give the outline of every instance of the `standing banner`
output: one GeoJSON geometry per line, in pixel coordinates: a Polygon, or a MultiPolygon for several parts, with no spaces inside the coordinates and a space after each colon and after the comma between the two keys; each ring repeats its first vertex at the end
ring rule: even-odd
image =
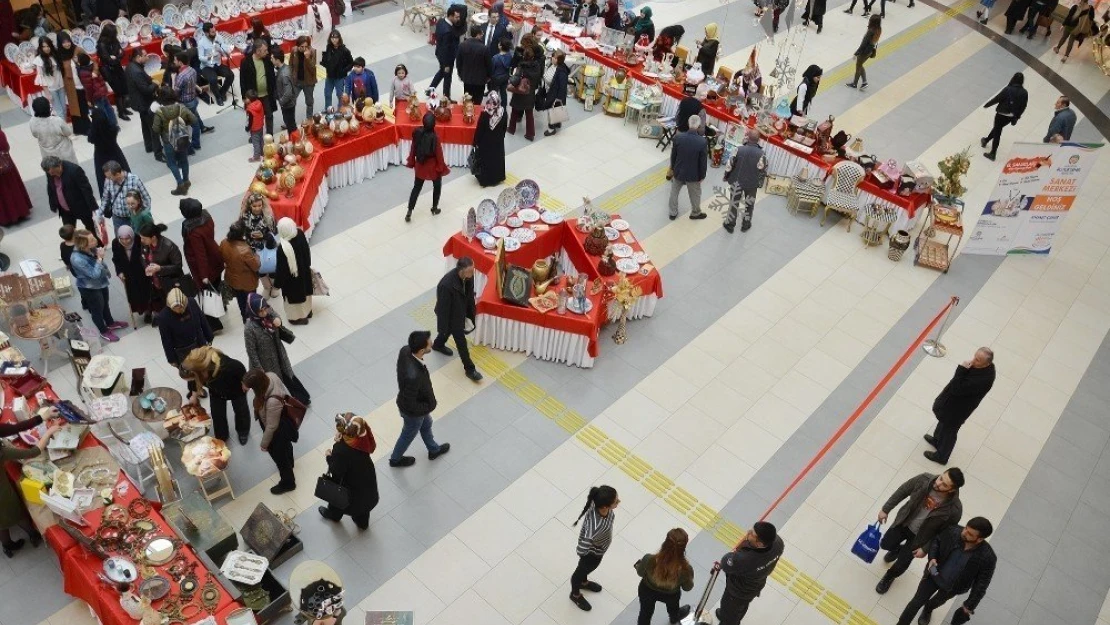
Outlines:
{"type": "Polygon", "coordinates": [[[988,255],[1025,254],[1048,254],[1065,217],[1072,206],[1082,185],[1094,164],[1101,144],[1064,143],[1016,143],[1004,165],[995,186],[969,239],[963,249],[962,253],[988,255]]]}

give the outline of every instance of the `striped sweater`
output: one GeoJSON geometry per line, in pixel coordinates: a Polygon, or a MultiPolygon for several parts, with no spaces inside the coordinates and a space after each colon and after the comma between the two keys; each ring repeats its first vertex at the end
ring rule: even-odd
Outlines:
{"type": "Polygon", "coordinates": [[[615,513],[611,511],[605,516],[600,515],[595,507],[591,506],[581,520],[581,528],[577,546],[577,553],[580,557],[589,555],[602,556],[610,546],[612,539],[612,531],[615,513]]]}

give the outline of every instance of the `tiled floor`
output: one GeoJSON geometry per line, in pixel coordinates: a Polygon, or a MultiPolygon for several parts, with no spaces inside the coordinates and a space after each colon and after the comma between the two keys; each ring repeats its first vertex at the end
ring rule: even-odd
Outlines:
{"type": "MultiPolygon", "coordinates": [[[[995,387],[963,431],[952,462],[966,471],[965,518],[981,514],[995,521],[1000,567],[974,622],[987,625],[1110,624],[1110,576],[1106,571],[1110,462],[1106,380],[1110,370],[1110,263],[1104,238],[1110,161],[1099,161],[1049,258],[960,256],[949,275],[888,261],[883,250],[863,247],[856,232],[787,214],[781,197],[760,197],[752,231],[728,236],[717,222],[665,219],[664,155],[617,120],[571,108],[573,120],[556,138],[508,139],[508,172],[537,180],[547,195],[571,207],[587,196],[628,218],[663,274],[665,293],[654,318],[634,322],[624,346],[603,339],[595,368],[584,371],[495,351],[487,355],[542,390],[543,403],[581,416],[581,423],[567,428],[495,374],[478,386],[467,380],[457,359],[429,358],[437,396],[436,437],[453,444],[450,455],[399,472],[383,462],[399,432],[392,357],[408,331],[428,324],[435,283],[444,270],[441,242],[457,228],[465,208],[488,195],[459,169],[444,183],[446,214],[433,220],[421,207],[410,225],[401,220],[412,174],[395,167],[358,186],[331,190],[328,211],[313,238],[314,263],[333,289],[289,350],[298,374],[315,397],[297,449],[298,491],[273,497],[273,465],[252,446],[236,447],[230,475],[240,497],[219,506],[227,521],[239,527],[260,501],[295,516],[306,551],[278,569],[281,578],[306,559],[324,560],[341,574],[354,624],[369,610],[414,609],[418,624],[632,624],[638,608],[632,561],[657,547],[672,526],[688,529],[699,591],[730,533],[758,518],[815,455],[952,295],[961,298],[944,338],[950,356],[940,361],[916,353],[825,457],[771,515],[787,541],[786,561],[878,625],[892,625],[913,590],[910,575],[883,597],[872,590],[883,569],[851,557],[849,547],[897,482],[935,466],[921,458],[932,400],[957,364],[981,344],[994,348],[1000,375],[995,387]],[[311,489],[331,442],[330,416],[347,409],[366,415],[376,434],[380,501],[368,532],[321,521],[311,489]],[[575,520],[590,485],[611,483],[621,494],[614,544],[595,576],[605,587],[585,614],[564,598],[574,557],[575,520]]],[[[830,3],[823,35],[807,34],[798,64],[823,64],[827,78],[813,108],[864,140],[868,151],[931,163],[976,141],[992,116],[980,107],[1022,63],[978,31],[922,5],[891,4],[883,28],[882,56],[867,66],[872,88],[864,93],[840,87],[865,22],[830,3]]],[[[0,565],[0,625],[74,625],[91,620],[86,606],[64,595],[54,557],[42,548],[0,565]],[[31,607],[17,598],[42,587],[52,589],[31,607]]],[[[252,171],[236,113],[222,113],[193,168],[194,192],[223,228],[238,210],[240,193],[252,171]]],[[[396,7],[385,3],[343,27],[346,39],[386,83],[395,63],[405,62],[422,88],[435,69],[423,36],[398,28],[396,7]]],[[[681,21],[693,40],[711,20],[723,26],[722,64],[741,67],[757,42],[766,73],[774,53],[743,2],[653,2],[657,26],[681,21]]],[[[4,251],[14,258],[35,256],[53,271],[56,222],[45,209],[45,186],[23,115],[4,101],[0,117],[37,207],[32,222],[8,232],[4,251]]],[[[839,623],[793,593],[789,581],[769,585],[744,622],[797,625],[839,623]]],[[[120,135],[127,157],[154,194],[154,215],[178,231],[168,172],[144,156],[136,123],[120,135]]],[[[1025,47],[1093,101],[1106,105],[1110,87],[1082,50],[1064,66],[1040,39],[1025,47]]],[[[1030,109],[1003,141],[1040,140],[1058,91],[1046,79],[1026,69],[1030,109]]],[[[107,349],[147,368],[152,383],[177,385],[177,375],[157,356],[155,331],[144,327],[107,349]]],[[[982,204],[1000,166],[974,157],[966,205],[982,204]]],[[[241,329],[232,316],[216,346],[242,357],[241,329]]],[[[75,385],[71,371],[59,367],[49,377],[65,393],[75,385]]],[[[1076,139],[1094,141],[1097,132],[1081,115],[1076,139]]],[[[78,153],[91,168],[90,147],[79,143],[78,153]]]]}

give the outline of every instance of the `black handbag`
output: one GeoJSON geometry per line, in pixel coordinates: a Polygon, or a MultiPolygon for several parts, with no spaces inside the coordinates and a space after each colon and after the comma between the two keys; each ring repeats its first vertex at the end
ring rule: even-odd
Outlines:
{"type": "Polygon", "coordinates": [[[479,150],[478,146],[473,146],[467,161],[467,166],[472,175],[477,176],[481,175],[481,164],[479,150]]]}
{"type": "Polygon", "coordinates": [[[348,488],[337,482],[334,479],[328,472],[318,478],[314,493],[315,497],[326,502],[331,506],[337,509],[344,510],[350,505],[350,493],[348,488]]]}

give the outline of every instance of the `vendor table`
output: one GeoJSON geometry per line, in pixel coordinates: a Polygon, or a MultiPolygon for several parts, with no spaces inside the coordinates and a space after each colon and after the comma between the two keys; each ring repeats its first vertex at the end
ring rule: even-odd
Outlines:
{"type": "MultiPolygon", "coordinates": [[[[495,261],[492,252],[485,250],[477,239],[469,241],[457,232],[444,244],[443,253],[453,268],[455,259],[468,255],[475,263],[475,288],[477,296],[477,310],[473,342],[504,350],[523,352],[537,358],[586,368],[591,367],[599,352],[598,339],[601,328],[609,319],[604,292],[588,297],[593,306],[585,316],[568,311],[559,315],[555,309],[544,314],[531,307],[520,307],[503,301],[490,282],[494,282],[495,261]]],[[[596,266],[599,258],[586,253],[584,245],[586,234],[579,231],[575,218],[557,224],[534,224],[537,235],[535,240],[506,255],[506,263],[529,268],[537,260],[558,254],[559,275],[586,274],[591,281],[600,276],[596,266]]],[[[644,292],[629,311],[629,320],[651,316],[662,293],[661,277],[657,268],[645,264],[648,272],[629,275],[629,280],[644,292]]],[[[629,229],[619,241],[627,242],[636,253],[644,250],[629,229]]],[[[619,275],[602,278],[607,287],[619,280],[619,275]]]]}
{"type": "MultiPolygon", "coordinates": [[[[119,602],[119,594],[104,584],[99,577],[103,571],[103,562],[76,541],[56,523],[52,514],[42,504],[28,504],[28,508],[44,536],[46,542],[57,553],[63,578],[63,589],[67,593],[86,602],[103,625],[132,625],[136,622],[124,611],[119,602]]],[[[120,470],[114,488],[114,502],[126,508],[131,502],[142,497],[141,490],[120,470]]],[[[147,518],[157,525],[156,534],[171,537],[177,536],[159,510],[160,505],[154,502],[147,518]]],[[[220,596],[214,614],[225,615],[244,606],[239,602],[234,600],[217,581],[220,596]]],[[[178,552],[184,555],[189,564],[194,565],[202,587],[209,574],[191,546],[183,545],[178,552]]],[[[90,537],[99,525],[104,508],[98,507],[84,514],[84,518],[89,525],[79,530],[90,537]]],[[[11,410],[11,401],[15,395],[10,388],[5,388],[3,412],[0,421],[14,423],[15,417],[11,410]]],[[[10,461],[5,468],[8,476],[18,487],[21,476],[21,464],[10,461]]],[[[79,449],[86,449],[102,445],[90,431],[84,438],[79,449]]],[[[49,384],[44,390],[51,399],[58,399],[49,384]]],[[[24,446],[23,441],[15,441],[15,445],[24,446]]],[[[160,606],[163,599],[154,603],[156,608],[160,606]]],[[[153,567],[162,571],[165,567],[153,567]]],[[[198,616],[188,621],[199,620],[198,616]]]]}

